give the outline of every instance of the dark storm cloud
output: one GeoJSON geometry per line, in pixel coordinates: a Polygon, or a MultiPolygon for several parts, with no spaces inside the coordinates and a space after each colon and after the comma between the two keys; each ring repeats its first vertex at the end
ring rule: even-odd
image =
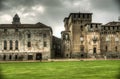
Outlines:
{"type": "Polygon", "coordinates": [[[115,11],[120,10],[118,8],[118,4],[115,2],[118,0],[114,1],[116,0],[90,0],[91,2],[92,9],[93,8],[97,10],[100,10],[109,12],[110,11],[115,11]]]}
{"type": "MultiPolygon", "coordinates": [[[[112,16],[111,15],[107,15],[111,12],[115,12],[112,15],[116,15],[117,17],[118,13],[117,11],[119,10],[117,5],[119,5],[117,1],[116,3],[115,0],[0,0],[0,23],[4,23],[6,22],[10,23],[12,21],[4,21],[6,17],[13,17],[15,13],[17,13],[19,14],[21,18],[21,22],[24,23],[35,23],[39,21],[47,25],[53,26],[52,27],[55,35],[59,35],[60,37],[60,33],[63,29],[64,31],[63,21],[64,17],[66,17],[72,12],[92,12],[94,16],[95,14],[96,16],[94,17],[96,21],[97,19],[98,21],[97,16],[107,16],[106,18],[110,16],[112,16]],[[99,14],[100,12],[104,15],[99,14]]],[[[101,19],[104,21],[106,20],[101,19]]]]}

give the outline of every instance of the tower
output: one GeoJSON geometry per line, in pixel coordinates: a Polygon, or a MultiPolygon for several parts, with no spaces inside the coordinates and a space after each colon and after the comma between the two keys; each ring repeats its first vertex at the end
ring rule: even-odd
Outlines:
{"type": "Polygon", "coordinates": [[[92,21],[92,13],[82,13],[78,12],[80,13],[70,13],[69,16],[64,19],[64,23],[65,31],[60,34],[62,34],[62,38],[68,37],[69,37],[69,40],[63,39],[62,40],[62,42],[64,46],[63,45],[64,50],[61,52],[64,52],[64,57],[72,57],[70,58],[84,57],[83,54],[84,53],[86,52],[86,45],[85,47],[86,43],[86,37],[85,32],[86,34],[85,30],[85,26],[87,23],[91,23],[92,21]]]}
{"type": "Polygon", "coordinates": [[[18,15],[19,14],[15,14],[15,16],[13,18],[12,24],[21,24],[20,19],[18,15]]]}

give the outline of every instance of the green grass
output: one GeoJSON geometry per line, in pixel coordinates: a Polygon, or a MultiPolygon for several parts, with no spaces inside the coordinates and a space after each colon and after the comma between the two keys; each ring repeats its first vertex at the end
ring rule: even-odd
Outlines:
{"type": "Polygon", "coordinates": [[[103,61],[99,61],[95,60],[97,61],[77,61],[71,62],[73,61],[69,62],[33,62],[29,63],[21,62],[17,63],[19,62],[10,63],[12,62],[8,63],[2,63],[0,64],[1,70],[1,72],[4,77],[4,79],[120,79],[120,78],[119,74],[120,75],[119,71],[120,65],[120,61],[118,60],[111,60],[103,61]]]}

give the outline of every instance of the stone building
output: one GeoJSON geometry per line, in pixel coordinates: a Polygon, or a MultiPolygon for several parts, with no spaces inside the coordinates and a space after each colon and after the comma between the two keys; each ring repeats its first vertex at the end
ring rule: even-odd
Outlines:
{"type": "Polygon", "coordinates": [[[48,26],[39,22],[40,23],[32,24],[21,24],[19,16],[17,14],[13,17],[13,21],[12,24],[0,24],[0,60],[33,60],[50,59],[52,56],[52,51],[51,53],[52,45],[52,31],[51,27],[48,26]]]}
{"type": "Polygon", "coordinates": [[[62,52],[61,51],[61,38],[60,38],[53,36],[52,41],[52,55],[53,57],[51,58],[62,58],[63,56],[62,52]]]}
{"type": "Polygon", "coordinates": [[[92,20],[92,13],[70,13],[70,15],[64,19],[64,23],[65,31],[62,31],[61,33],[62,45],[62,51],[65,58],[92,58],[97,57],[95,58],[110,57],[114,57],[119,58],[120,56],[120,41],[119,43],[120,35],[120,22],[111,22],[107,24],[103,25],[100,23],[93,23],[92,20]]]}

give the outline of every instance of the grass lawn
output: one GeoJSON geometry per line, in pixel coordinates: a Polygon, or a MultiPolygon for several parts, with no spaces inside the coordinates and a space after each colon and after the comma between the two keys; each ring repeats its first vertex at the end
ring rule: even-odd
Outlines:
{"type": "MultiPolygon", "coordinates": [[[[95,61],[76,61],[72,62],[74,61],[64,62],[30,62],[32,63],[28,62],[14,62],[10,63],[12,62],[6,63],[0,63],[1,70],[0,74],[1,72],[3,76],[3,79],[120,79],[120,60],[108,60],[104,61],[104,60],[99,61],[101,60],[97,60],[95,61]]],[[[0,77],[0,79],[2,79],[2,77],[0,77]]]]}

